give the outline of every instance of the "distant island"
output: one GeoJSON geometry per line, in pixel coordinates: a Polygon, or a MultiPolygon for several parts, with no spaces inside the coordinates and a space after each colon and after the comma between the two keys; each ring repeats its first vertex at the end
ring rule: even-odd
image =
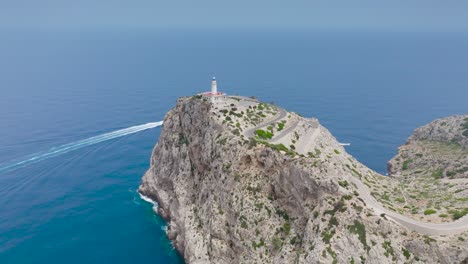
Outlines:
{"type": "Polygon", "coordinates": [[[167,113],[159,140],[153,151],[150,168],[143,177],[139,192],[158,203],[157,211],[168,223],[167,234],[187,263],[466,263],[468,259],[468,147],[468,116],[456,116],[438,120],[417,130],[389,163],[389,176],[380,175],[354,159],[324,126],[315,118],[306,118],[275,105],[260,102],[253,98],[226,95],[217,91],[215,79],[210,92],[178,99],[176,107],[167,113]]]}

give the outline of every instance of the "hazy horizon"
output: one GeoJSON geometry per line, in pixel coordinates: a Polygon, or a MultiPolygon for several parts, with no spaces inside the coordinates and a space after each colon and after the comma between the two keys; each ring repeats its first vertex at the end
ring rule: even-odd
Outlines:
{"type": "Polygon", "coordinates": [[[329,1],[296,1],[292,4],[278,1],[264,1],[248,2],[244,0],[226,3],[212,0],[203,0],[195,2],[179,1],[167,2],[143,0],[137,2],[115,1],[104,0],[99,2],[88,0],[78,2],[49,0],[39,2],[28,0],[5,0],[0,6],[0,28],[8,29],[120,29],[191,30],[260,30],[273,31],[303,30],[322,31],[356,31],[453,32],[468,32],[468,17],[466,13],[468,2],[458,1],[425,1],[421,0],[381,2],[366,0],[351,3],[343,0],[329,1]]]}

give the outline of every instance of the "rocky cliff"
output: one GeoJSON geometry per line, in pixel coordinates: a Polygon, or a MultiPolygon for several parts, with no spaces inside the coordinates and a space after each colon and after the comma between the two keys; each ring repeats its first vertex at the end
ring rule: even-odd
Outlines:
{"type": "Polygon", "coordinates": [[[431,171],[436,176],[440,178],[468,178],[468,115],[461,115],[459,116],[453,116],[436,120],[415,130],[406,143],[406,144],[400,147],[398,155],[393,158],[388,164],[388,168],[390,176],[400,176],[415,169],[431,171]]]}
{"type": "Polygon", "coordinates": [[[240,98],[232,98],[222,104],[214,104],[195,96],[179,99],[175,108],[167,113],[159,140],[151,156],[151,167],[144,176],[139,191],[159,203],[157,211],[168,223],[168,236],[187,263],[460,263],[468,257],[466,232],[453,236],[440,237],[423,235],[397,223],[391,218],[374,210],[365,201],[369,198],[361,193],[351,179],[373,182],[385,181],[385,177],[379,175],[358,162],[344,150],[330,133],[314,119],[303,118],[293,113],[283,113],[276,107],[256,102],[244,103],[240,98]],[[250,138],[251,128],[255,128],[255,136],[250,138]],[[264,123],[266,129],[258,129],[264,123]]]}

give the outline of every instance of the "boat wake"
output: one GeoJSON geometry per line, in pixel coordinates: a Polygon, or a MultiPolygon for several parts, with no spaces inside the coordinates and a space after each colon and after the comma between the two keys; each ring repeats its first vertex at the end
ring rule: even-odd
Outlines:
{"type": "Polygon", "coordinates": [[[158,122],[152,122],[140,125],[130,127],[123,129],[118,130],[75,142],[52,148],[46,152],[38,153],[27,159],[8,165],[0,167],[0,172],[11,171],[35,163],[70,152],[78,149],[96,144],[101,142],[120,137],[136,133],[142,131],[160,126],[163,124],[163,120],[158,122]]]}

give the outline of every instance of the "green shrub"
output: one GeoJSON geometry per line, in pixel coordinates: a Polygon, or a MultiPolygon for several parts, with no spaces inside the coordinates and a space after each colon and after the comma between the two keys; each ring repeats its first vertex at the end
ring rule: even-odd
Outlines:
{"type": "Polygon", "coordinates": [[[282,245],[282,241],[276,236],[275,235],[272,239],[272,243],[274,251],[279,251],[277,250],[281,249],[282,245]]]}
{"type": "Polygon", "coordinates": [[[453,220],[456,220],[461,218],[468,214],[468,208],[466,208],[462,210],[451,210],[450,212],[452,215],[453,220]]]}
{"type": "Polygon", "coordinates": [[[290,241],[290,244],[293,245],[296,243],[297,237],[298,236],[294,236],[290,241]]]}
{"type": "Polygon", "coordinates": [[[345,180],[341,181],[338,181],[338,183],[340,186],[345,188],[349,186],[349,183],[345,180]]]}
{"type": "Polygon", "coordinates": [[[179,133],[179,145],[187,145],[189,144],[189,140],[188,139],[183,133],[179,133]]]}
{"type": "Polygon", "coordinates": [[[285,211],[280,209],[276,209],[276,214],[281,217],[284,217],[282,218],[286,221],[289,221],[289,216],[285,211]]]}
{"type": "Polygon", "coordinates": [[[457,172],[453,171],[447,171],[446,174],[448,177],[451,177],[457,174],[457,172]]]}
{"type": "Polygon", "coordinates": [[[464,121],[465,121],[462,125],[462,126],[464,129],[468,129],[468,118],[465,118],[464,121]]]}
{"type": "Polygon", "coordinates": [[[315,152],[318,157],[321,153],[320,149],[315,148],[315,152]]]}
{"type": "Polygon", "coordinates": [[[424,215],[430,215],[436,213],[437,211],[433,209],[427,209],[424,211],[424,215]]]}
{"type": "Polygon", "coordinates": [[[406,248],[402,248],[403,254],[405,257],[405,258],[409,260],[411,256],[411,254],[406,248]]]}
{"type": "Polygon", "coordinates": [[[245,229],[249,228],[248,227],[247,223],[244,221],[241,222],[241,227],[245,229]]]}
{"type": "Polygon", "coordinates": [[[335,234],[335,230],[330,230],[332,231],[325,231],[321,233],[322,239],[326,244],[329,244],[331,239],[334,235],[335,234]]]}
{"type": "Polygon", "coordinates": [[[406,200],[402,197],[399,197],[395,198],[396,201],[400,203],[404,203],[405,201],[406,200]]]}
{"type": "Polygon", "coordinates": [[[336,154],[340,154],[340,152],[336,149],[334,149],[334,151],[336,154]]]}
{"type": "Polygon", "coordinates": [[[252,241],[252,246],[254,249],[264,246],[265,244],[263,238],[262,240],[261,238],[259,243],[257,243],[254,241],[252,241]]]}
{"type": "Polygon", "coordinates": [[[283,151],[287,152],[289,151],[287,147],[282,144],[273,144],[272,143],[271,148],[278,151],[283,151]]]}
{"type": "Polygon", "coordinates": [[[432,177],[436,178],[434,179],[439,179],[443,177],[443,169],[440,169],[436,170],[436,171],[432,173],[432,177]]]}
{"type": "Polygon", "coordinates": [[[333,259],[332,264],[336,264],[338,263],[337,259],[337,255],[336,252],[333,251],[330,246],[327,249],[327,251],[330,255],[332,258],[333,259]]]}
{"type": "Polygon", "coordinates": [[[257,143],[257,141],[255,139],[251,138],[249,140],[249,149],[254,148],[252,147],[256,147],[257,143]]]}
{"type": "Polygon", "coordinates": [[[256,130],[255,133],[256,136],[261,139],[271,139],[273,136],[274,135],[270,132],[259,129],[260,130],[256,130]]]}
{"type": "Polygon", "coordinates": [[[389,241],[384,241],[382,245],[386,252],[383,254],[387,257],[392,256],[394,256],[394,251],[391,245],[391,242],[389,241]]]}
{"type": "Polygon", "coordinates": [[[354,224],[353,225],[349,225],[348,228],[350,232],[358,235],[360,241],[364,246],[367,250],[368,246],[366,240],[366,233],[364,224],[357,220],[354,220],[354,224]]]}
{"type": "Polygon", "coordinates": [[[409,160],[405,160],[403,163],[402,168],[403,170],[407,170],[409,166],[409,164],[413,162],[413,160],[411,159],[407,159],[409,160]]]}
{"type": "Polygon", "coordinates": [[[291,228],[291,224],[289,222],[285,222],[287,223],[283,224],[283,229],[286,235],[290,233],[291,228]]]}
{"type": "Polygon", "coordinates": [[[336,217],[334,216],[333,215],[330,219],[329,224],[329,226],[334,226],[332,225],[337,226],[338,226],[338,221],[336,217]]]}
{"type": "Polygon", "coordinates": [[[464,131],[463,131],[462,135],[468,138],[468,129],[464,131]]]}
{"type": "Polygon", "coordinates": [[[278,126],[278,131],[280,131],[284,129],[284,125],[286,124],[282,123],[279,123],[278,126]]]}
{"type": "Polygon", "coordinates": [[[424,242],[428,245],[430,245],[430,243],[435,242],[437,241],[435,239],[430,237],[426,235],[424,235],[424,242]]]}

